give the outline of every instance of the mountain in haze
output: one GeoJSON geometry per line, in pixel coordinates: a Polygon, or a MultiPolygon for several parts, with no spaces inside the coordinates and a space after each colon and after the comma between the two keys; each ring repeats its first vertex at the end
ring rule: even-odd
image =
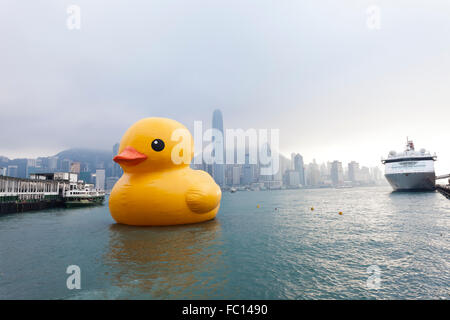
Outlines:
{"type": "Polygon", "coordinates": [[[111,175],[111,171],[113,163],[112,159],[113,157],[112,151],[92,149],[78,148],[73,148],[62,151],[55,155],[58,159],[60,169],[65,167],[60,162],[67,159],[73,162],[79,162],[86,167],[88,171],[93,172],[98,168],[103,168],[107,170],[107,176],[111,175]]]}
{"type": "Polygon", "coordinates": [[[60,159],[69,159],[76,162],[101,162],[103,161],[108,162],[112,161],[112,151],[102,150],[91,149],[79,148],[73,148],[62,151],[55,155],[60,159]]]}

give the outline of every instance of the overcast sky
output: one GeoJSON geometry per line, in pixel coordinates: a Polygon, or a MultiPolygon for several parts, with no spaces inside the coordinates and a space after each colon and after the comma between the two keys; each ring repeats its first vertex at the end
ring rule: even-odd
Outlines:
{"type": "Polygon", "coordinates": [[[355,160],[364,165],[378,165],[380,158],[393,149],[402,150],[407,136],[413,138],[417,147],[429,149],[438,154],[437,173],[450,172],[450,1],[393,1],[209,0],[175,0],[143,1],[137,0],[39,1],[3,0],[0,5],[0,155],[11,157],[34,157],[54,154],[66,148],[79,147],[110,149],[131,124],[143,117],[158,116],[174,118],[192,130],[194,120],[202,120],[210,127],[213,109],[221,108],[226,128],[280,128],[280,150],[288,156],[292,151],[301,153],[306,161],[355,160]],[[81,30],[69,30],[66,25],[69,4],[78,4],[81,10],[81,30]],[[381,8],[380,30],[368,29],[366,10],[371,4],[381,8]]]}

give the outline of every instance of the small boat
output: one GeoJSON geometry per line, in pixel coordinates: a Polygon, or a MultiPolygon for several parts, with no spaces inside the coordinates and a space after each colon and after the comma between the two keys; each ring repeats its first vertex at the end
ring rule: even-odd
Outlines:
{"type": "Polygon", "coordinates": [[[237,190],[237,188],[233,187],[231,187],[230,190],[231,193],[235,193],[237,190]]]}

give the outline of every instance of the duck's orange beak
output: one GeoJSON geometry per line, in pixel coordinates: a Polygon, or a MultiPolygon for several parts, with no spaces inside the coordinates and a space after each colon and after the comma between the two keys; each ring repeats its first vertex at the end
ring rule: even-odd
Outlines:
{"type": "Polygon", "coordinates": [[[133,147],[127,146],[122,152],[114,157],[113,160],[114,161],[120,164],[133,165],[131,166],[136,165],[147,159],[146,155],[139,152],[135,149],[133,147]]]}

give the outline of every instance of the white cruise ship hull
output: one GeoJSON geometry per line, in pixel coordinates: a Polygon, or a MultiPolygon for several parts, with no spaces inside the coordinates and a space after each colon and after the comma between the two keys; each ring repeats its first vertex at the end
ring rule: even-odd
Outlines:
{"type": "Polygon", "coordinates": [[[435,172],[412,172],[410,173],[398,173],[384,174],[387,180],[395,191],[406,191],[435,190],[435,172]]]}
{"type": "Polygon", "coordinates": [[[385,164],[385,177],[395,191],[435,190],[435,182],[436,178],[435,174],[434,163],[437,159],[436,155],[432,155],[423,148],[419,151],[415,151],[413,142],[407,138],[406,150],[398,155],[395,151],[390,151],[388,158],[382,159],[382,163],[385,164]]]}

